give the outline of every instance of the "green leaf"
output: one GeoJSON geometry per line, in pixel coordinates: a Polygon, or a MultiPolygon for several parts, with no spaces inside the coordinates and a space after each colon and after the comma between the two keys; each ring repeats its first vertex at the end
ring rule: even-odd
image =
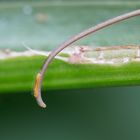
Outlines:
{"type": "MultiPolygon", "coordinates": [[[[98,64],[69,64],[65,62],[58,60],[54,60],[50,65],[48,70],[45,75],[43,82],[43,86],[42,90],[64,89],[90,88],[99,87],[118,86],[122,86],[139,85],[140,83],[140,63],[138,62],[132,62],[125,64],[118,65],[98,64]]],[[[44,60],[44,57],[36,56],[32,57],[26,57],[24,58],[22,57],[10,59],[0,61],[0,93],[7,93],[18,92],[31,91],[32,93],[32,88],[34,83],[34,79],[36,74],[39,70],[44,60]]]]}

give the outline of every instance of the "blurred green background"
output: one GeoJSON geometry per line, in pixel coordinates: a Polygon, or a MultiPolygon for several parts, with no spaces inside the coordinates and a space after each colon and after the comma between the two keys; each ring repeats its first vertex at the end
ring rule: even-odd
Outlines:
{"type": "Polygon", "coordinates": [[[39,139],[44,140],[48,139],[51,140],[66,140],[64,139],[71,140],[71,139],[78,140],[92,139],[95,140],[133,140],[131,139],[139,140],[140,135],[139,131],[140,127],[140,108],[139,110],[140,103],[139,98],[140,100],[140,87],[125,87],[123,88],[107,88],[97,89],[81,90],[59,91],[51,91],[44,94],[44,98],[47,96],[48,101],[47,102],[48,108],[44,110],[38,107],[35,102],[31,97],[30,93],[17,94],[1,95],[0,96],[0,139],[5,140],[11,139],[15,140],[22,139],[20,140],[31,139],[37,140],[39,139]]]}
{"type": "MultiPolygon", "coordinates": [[[[47,102],[48,108],[44,110],[38,107],[31,95],[31,91],[8,94],[0,93],[0,140],[25,140],[30,139],[39,140],[37,139],[46,140],[83,140],[87,139],[98,140],[140,140],[140,134],[139,132],[140,128],[140,87],[113,87],[111,88],[81,89],[73,90],[52,90],[42,93],[45,99],[47,95],[47,102]]],[[[0,2],[0,48],[3,49],[7,48],[13,50],[19,50],[17,51],[25,50],[21,43],[24,41],[33,48],[44,50],[51,50],[66,39],[72,35],[107,19],[132,10],[138,9],[140,6],[140,0],[130,1],[104,1],[102,0],[98,1],[90,0],[86,1],[82,0],[72,1],[65,0],[61,1],[56,0],[40,1],[35,0],[29,1],[24,1],[20,0],[14,1],[4,1],[6,0],[0,2]]],[[[103,45],[107,46],[125,44],[139,44],[140,28],[140,17],[128,21],[112,26],[86,38],[78,42],[77,44],[91,45],[95,46],[103,45]]]]}

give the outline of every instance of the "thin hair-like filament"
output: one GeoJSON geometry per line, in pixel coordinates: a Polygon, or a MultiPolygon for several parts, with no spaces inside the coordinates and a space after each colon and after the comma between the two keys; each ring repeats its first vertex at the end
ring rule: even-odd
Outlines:
{"type": "Polygon", "coordinates": [[[45,59],[44,63],[41,68],[38,74],[37,73],[34,89],[34,95],[36,99],[38,104],[42,107],[45,108],[46,106],[42,99],[41,94],[41,90],[42,82],[44,74],[48,67],[49,63],[51,63],[51,62],[57,54],[70,45],[80,39],[88,35],[104,28],[108,26],[124,20],[140,15],[140,9],[133,11],[129,13],[124,14],[114,18],[108,20],[88,29],[72,37],[63,43],[50,53],[50,55],[45,59]]]}

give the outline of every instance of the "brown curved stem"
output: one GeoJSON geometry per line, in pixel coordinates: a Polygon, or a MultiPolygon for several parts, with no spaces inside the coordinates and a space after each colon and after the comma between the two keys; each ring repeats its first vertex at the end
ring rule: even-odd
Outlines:
{"type": "Polygon", "coordinates": [[[65,48],[73,43],[78,40],[84,37],[101,29],[113,24],[124,20],[132,17],[140,15],[140,9],[136,10],[132,12],[124,14],[108,20],[99,24],[84,31],[72,37],[63,43],[57,48],[51,52],[51,53],[46,59],[42,67],[36,77],[36,80],[34,88],[34,95],[36,99],[38,104],[42,107],[45,108],[46,106],[42,99],[41,94],[41,90],[42,82],[44,74],[48,67],[49,63],[53,60],[55,56],[65,48]]]}

